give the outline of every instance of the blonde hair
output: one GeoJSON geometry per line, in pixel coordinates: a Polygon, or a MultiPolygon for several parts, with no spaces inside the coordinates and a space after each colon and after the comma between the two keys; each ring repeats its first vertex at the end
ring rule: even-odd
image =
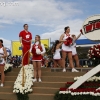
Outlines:
{"type": "MultiPolygon", "coordinates": [[[[41,40],[40,42],[41,38],[39,35],[35,35],[39,38],[39,45],[41,45],[41,40]]],[[[36,44],[36,41],[35,42],[36,44]]]]}

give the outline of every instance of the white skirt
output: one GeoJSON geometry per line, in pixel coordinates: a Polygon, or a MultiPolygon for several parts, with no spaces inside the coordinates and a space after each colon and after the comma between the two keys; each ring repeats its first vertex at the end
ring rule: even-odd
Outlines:
{"type": "Polygon", "coordinates": [[[73,56],[77,54],[76,47],[73,47],[72,50],[72,54],[73,56]]]}
{"type": "Polygon", "coordinates": [[[60,53],[55,53],[53,56],[54,61],[55,60],[57,60],[61,59],[61,57],[60,53]]]}
{"type": "Polygon", "coordinates": [[[66,52],[72,52],[72,50],[71,46],[66,46],[63,42],[62,46],[62,50],[66,52]]]}

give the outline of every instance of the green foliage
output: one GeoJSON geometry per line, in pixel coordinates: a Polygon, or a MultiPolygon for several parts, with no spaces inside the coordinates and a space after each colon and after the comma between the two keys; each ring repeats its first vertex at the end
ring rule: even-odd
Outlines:
{"type": "Polygon", "coordinates": [[[87,56],[89,48],[87,47],[77,47],[77,52],[80,60],[81,59],[87,59],[88,57],[87,56]]]}
{"type": "Polygon", "coordinates": [[[6,71],[4,71],[5,74],[9,72],[11,72],[12,68],[13,67],[9,67],[6,71]]]}
{"type": "Polygon", "coordinates": [[[55,95],[54,100],[100,100],[100,96],[96,96],[86,95],[79,95],[73,96],[70,94],[59,94],[59,90],[55,95]]]}
{"type": "Polygon", "coordinates": [[[28,94],[26,94],[16,93],[17,97],[17,100],[29,100],[28,94]]]}

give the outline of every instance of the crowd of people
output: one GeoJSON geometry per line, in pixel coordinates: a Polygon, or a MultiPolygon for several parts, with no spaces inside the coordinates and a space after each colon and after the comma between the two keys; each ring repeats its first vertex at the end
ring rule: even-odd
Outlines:
{"type": "Polygon", "coordinates": [[[22,61],[22,56],[17,56],[19,55],[14,56],[8,55],[10,56],[7,56],[6,62],[12,65],[14,69],[15,68],[19,68],[17,67],[20,66],[22,61]]]}
{"type": "Polygon", "coordinates": [[[78,72],[78,70],[76,70],[74,65],[73,62],[73,58],[76,62],[76,66],[79,67],[80,67],[78,56],[76,50],[76,45],[75,41],[81,36],[82,32],[77,37],[73,34],[72,36],[70,33],[70,27],[68,26],[64,28],[64,32],[60,37],[60,39],[55,41],[55,45],[53,47],[51,51],[53,56],[54,57],[49,57],[45,54],[46,52],[44,45],[41,42],[41,37],[38,35],[35,36],[35,42],[32,46],[32,35],[28,30],[28,24],[25,24],[23,25],[24,29],[19,34],[19,38],[22,49],[22,57],[17,55],[12,57],[13,56],[7,56],[7,53],[5,47],[3,45],[3,40],[0,39],[0,64],[1,80],[1,85],[3,88],[5,76],[4,73],[4,67],[6,63],[7,62],[14,65],[12,66],[16,68],[21,65],[24,66],[28,65],[28,64],[32,63],[34,68],[34,77],[33,82],[37,82],[35,81],[39,80],[37,81],[42,82],[41,77],[41,66],[48,67],[55,67],[59,66],[63,68],[63,72],[66,72],[66,57],[68,58],[69,62],[69,67],[73,68],[72,69],[72,72],[78,72]],[[30,58],[30,51],[32,55],[30,58]],[[7,57],[7,61],[6,59],[7,57]]]}

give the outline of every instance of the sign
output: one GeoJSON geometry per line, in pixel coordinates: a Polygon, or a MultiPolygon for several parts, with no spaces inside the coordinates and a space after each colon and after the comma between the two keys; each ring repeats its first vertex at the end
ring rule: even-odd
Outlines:
{"type": "MultiPolygon", "coordinates": [[[[18,55],[22,55],[22,50],[21,45],[19,41],[12,41],[12,54],[13,56],[18,55]]],[[[51,47],[50,46],[50,39],[41,39],[41,43],[44,44],[45,48],[51,47]]],[[[34,40],[33,39],[32,44],[34,44],[34,40]]]]}
{"type": "Polygon", "coordinates": [[[83,33],[88,39],[96,41],[100,41],[100,15],[96,15],[92,16],[88,18],[84,21],[82,29],[83,33]]]}

